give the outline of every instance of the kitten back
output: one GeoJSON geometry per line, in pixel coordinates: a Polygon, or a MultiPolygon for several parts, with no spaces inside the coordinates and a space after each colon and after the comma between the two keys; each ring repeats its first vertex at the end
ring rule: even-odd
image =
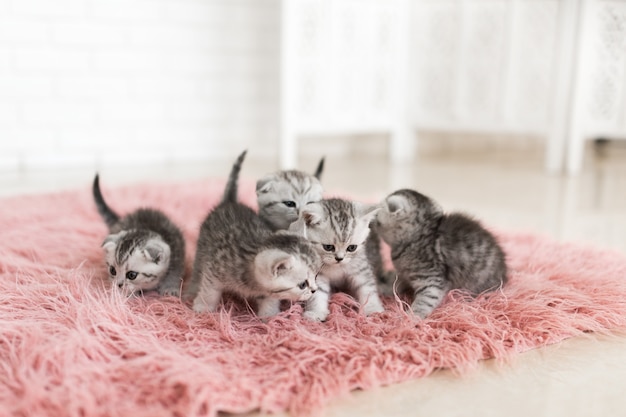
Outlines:
{"type": "Polygon", "coordinates": [[[238,179],[242,164],[244,160],[247,153],[247,150],[241,153],[235,162],[231,170],[225,189],[223,198],[221,203],[229,202],[233,203],[237,202],[238,184],[238,179]]]}
{"type": "Polygon", "coordinates": [[[107,204],[104,199],[99,186],[99,176],[97,173],[93,182],[92,190],[97,209],[100,215],[103,219],[110,230],[117,223],[120,218],[118,214],[113,211],[107,204]]]}

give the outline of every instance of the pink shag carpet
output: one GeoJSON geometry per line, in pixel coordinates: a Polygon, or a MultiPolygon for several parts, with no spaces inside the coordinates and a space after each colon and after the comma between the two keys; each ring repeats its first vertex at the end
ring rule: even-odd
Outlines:
{"type": "MultiPolygon", "coordinates": [[[[332,297],[331,316],[326,324],[303,321],[301,305],[294,305],[266,323],[255,318],[246,307],[231,299],[220,313],[197,315],[176,299],[153,296],[124,300],[108,288],[100,244],[107,230],[95,210],[89,184],[79,191],[37,196],[14,197],[0,201],[0,416],[215,416],[219,410],[235,413],[258,409],[271,412],[284,411],[303,415],[318,409],[333,398],[357,390],[423,377],[442,367],[462,373],[486,358],[506,359],[515,354],[588,332],[605,332],[626,327],[626,256],[615,252],[557,242],[535,235],[498,232],[510,266],[510,283],[502,291],[472,300],[455,293],[425,321],[413,322],[394,299],[385,299],[386,313],[367,318],[360,315],[352,299],[340,293],[332,297]]],[[[223,180],[165,185],[149,184],[116,189],[105,187],[104,192],[108,202],[122,214],[144,204],[161,208],[182,226],[188,242],[188,265],[193,257],[199,226],[209,209],[218,201],[224,186],[223,180]]],[[[239,192],[245,202],[254,206],[254,183],[244,181],[239,192]]]]}

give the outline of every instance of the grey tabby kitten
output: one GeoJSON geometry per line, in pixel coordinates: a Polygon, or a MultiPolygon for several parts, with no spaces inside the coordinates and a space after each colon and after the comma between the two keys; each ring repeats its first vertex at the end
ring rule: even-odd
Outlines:
{"type": "Polygon", "coordinates": [[[461,213],[445,214],[439,205],[429,198],[413,190],[403,189],[391,194],[386,198],[374,224],[382,239],[390,245],[392,261],[396,270],[401,292],[409,291],[413,297],[411,308],[418,317],[425,318],[441,303],[445,295],[452,289],[464,289],[474,294],[496,289],[505,284],[507,279],[507,270],[504,253],[493,235],[477,221],[461,213]]]}
{"type": "MultiPolygon", "coordinates": [[[[300,171],[295,170],[279,171],[268,175],[257,181],[256,190],[259,209],[259,216],[274,230],[287,230],[289,225],[298,220],[302,208],[311,203],[321,201],[323,190],[320,180],[325,161],[322,157],[313,175],[300,171]]],[[[388,271],[384,271],[380,250],[379,236],[371,229],[366,242],[367,257],[372,267],[375,275],[379,281],[385,280],[389,275],[388,271]]]]}
{"type": "Polygon", "coordinates": [[[316,275],[321,265],[319,256],[303,236],[287,232],[273,233],[252,209],[237,201],[237,180],[246,152],[242,152],[232,168],[221,203],[210,212],[202,224],[200,231],[189,293],[193,298],[193,309],[198,312],[215,311],[224,292],[233,293],[246,299],[257,300],[257,312],[260,317],[268,317],[280,313],[280,300],[307,301],[317,291],[316,275]]]}
{"type": "Polygon", "coordinates": [[[340,199],[329,199],[309,204],[302,210],[301,219],[290,226],[295,230],[304,224],[307,237],[321,256],[323,265],[317,280],[319,289],[307,303],[304,314],[306,318],[316,321],[325,321],[329,313],[328,304],[332,288],[344,288],[353,293],[358,302],[363,306],[363,311],[367,315],[384,310],[377,292],[376,279],[372,266],[368,259],[368,252],[365,245],[370,230],[369,225],[378,210],[378,206],[368,206],[340,199]]]}
{"type": "Polygon", "coordinates": [[[183,279],[185,256],[185,242],[181,231],[163,212],[143,207],[121,218],[106,203],[99,188],[99,176],[95,175],[92,189],[94,199],[99,213],[107,225],[110,233],[105,239],[102,245],[105,251],[105,257],[110,279],[128,295],[138,292],[156,290],[162,295],[178,296],[183,279]]]}
{"type": "Polygon", "coordinates": [[[323,189],[320,180],[324,165],[324,157],[319,162],[316,172],[312,175],[296,170],[279,171],[268,175],[257,181],[256,188],[257,199],[259,208],[259,215],[268,225],[272,230],[287,230],[289,225],[298,219],[301,210],[308,203],[321,201],[323,189]]]}

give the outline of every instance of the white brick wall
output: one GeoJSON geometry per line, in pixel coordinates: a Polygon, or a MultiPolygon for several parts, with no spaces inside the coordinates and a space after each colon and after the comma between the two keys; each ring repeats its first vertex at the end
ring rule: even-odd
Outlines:
{"type": "Polygon", "coordinates": [[[200,160],[234,154],[246,147],[259,155],[274,156],[277,148],[280,0],[0,0],[0,171],[26,169],[130,163],[200,160]]]}

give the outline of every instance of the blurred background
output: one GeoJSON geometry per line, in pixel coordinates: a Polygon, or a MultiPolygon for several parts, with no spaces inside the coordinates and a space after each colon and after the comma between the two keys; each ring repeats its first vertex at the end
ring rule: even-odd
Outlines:
{"type": "Polygon", "coordinates": [[[626,231],[624,190],[626,151],[619,140],[626,137],[626,2],[595,0],[105,0],[0,0],[0,191],[3,195],[65,188],[87,184],[96,169],[112,184],[150,179],[184,179],[226,174],[234,156],[248,148],[250,178],[281,168],[313,169],[321,156],[327,156],[326,187],[373,199],[404,185],[417,188],[441,201],[446,208],[472,211],[497,226],[542,230],[558,237],[600,241],[622,247],[626,231]]]}

